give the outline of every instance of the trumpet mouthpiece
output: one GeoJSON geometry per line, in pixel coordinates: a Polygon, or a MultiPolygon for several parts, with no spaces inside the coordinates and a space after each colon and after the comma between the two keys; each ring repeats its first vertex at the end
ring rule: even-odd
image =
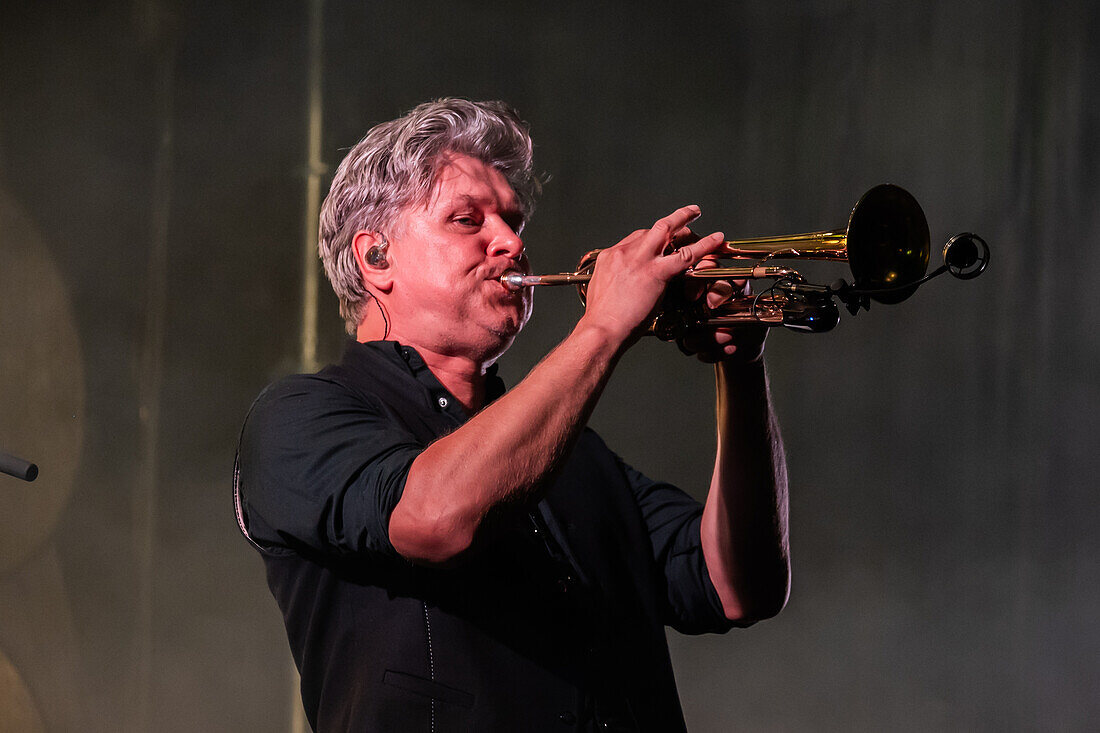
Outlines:
{"type": "Polygon", "coordinates": [[[528,278],[519,272],[511,271],[501,276],[500,281],[506,287],[516,292],[529,284],[524,281],[528,278]]]}
{"type": "Polygon", "coordinates": [[[525,275],[517,271],[508,271],[500,277],[500,281],[504,286],[514,290],[536,285],[545,286],[578,285],[587,283],[591,277],[591,273],[566,273],[539,275],[525,275]]]}

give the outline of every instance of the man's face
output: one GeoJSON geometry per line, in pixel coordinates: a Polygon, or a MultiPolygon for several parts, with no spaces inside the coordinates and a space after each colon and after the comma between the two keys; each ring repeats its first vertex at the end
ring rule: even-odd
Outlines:
{"type": "Polygon", "coordinates": [[[531,311],[530,287],[514,293],[500,283],[500,275],[509,270],[529,271],[520,235],[524,220],[514,192],[500,172],[468,156],[453,155],[438,173],[436,183],[427,203],[405,210],[391,238],[393,288],[385,302],[390,311],[392,338],[439,353],[491,361],[504,352],[529,318],[531,311]]]}

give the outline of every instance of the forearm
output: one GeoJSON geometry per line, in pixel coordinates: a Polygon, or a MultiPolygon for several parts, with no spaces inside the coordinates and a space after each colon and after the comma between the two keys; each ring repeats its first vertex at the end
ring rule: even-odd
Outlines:
{"type": "Polygon", "coordinates": [[[701,541],[708,570],[729,619],[748,623],[775,615],[787,601],[790,580],[787,479],[784,452],[777,422],[771,409],[766,376],[762,360],[749,364],[722,362],[716,366],[718,401],[718,448],[715,467],[701,525],[701,541]]]}
{"type": "Polygon", "coordinates": [[[402,496],[389,519],[390,540],[399,553],[412,560],[429,563],[447,562],[469,547],[482,520],[494,506],[533,498],[585,425],[623,348],[622,342],[582,319],[572,333],[530,372],[525,379],[454,432],[431,444],[411,465],[402,496]]]}

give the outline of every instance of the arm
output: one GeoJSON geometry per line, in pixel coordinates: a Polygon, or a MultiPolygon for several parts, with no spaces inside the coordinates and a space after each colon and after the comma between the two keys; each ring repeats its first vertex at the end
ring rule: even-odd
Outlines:
{"type": "Polygon", "coordinates": [[[665,255],[668,244],[698,213],[697,207],[684,207],[648,229],[636,232],[600,255],[589,289],[587,310],[572,333],[511,391],[470,419],[465,425],[429,446],[413,462],[401,497],[390,516],[389,539],[400,554],[413,561],[430,564],[447,563],[470,547],[482,519],[497,505],[533,497],[564,456],[588,418],[619,356],[639,337],[638,330],[656,306],[669,280],[715,249],[723,240],[720,232],[665,255]]]}
{"type": "Polygon", "coordinates": [[[709,574],[721,600],[728,619],[746,624],[776,615],[787,602],[790,580],[787,479],[782,440],[771,408],[763,360],[758,357],[750,361],[727,359],[716,363],[717,390],[718,452],[700,529],[702,545],[709,574]]]}
{"type": "Polygon", "coordinates": [[[556,466],[586,422],[620,354],[620,345],[600,328],[581,321],[572,333],[513,389],[469,420],[466,424],[427,447],[412,463],[402,495],[390,516],[389,537],[395,549],[409,560],[426,564],[446,564],[471,546],[480,523],[495,505],[533,497],[545,476],[556,466]]]}

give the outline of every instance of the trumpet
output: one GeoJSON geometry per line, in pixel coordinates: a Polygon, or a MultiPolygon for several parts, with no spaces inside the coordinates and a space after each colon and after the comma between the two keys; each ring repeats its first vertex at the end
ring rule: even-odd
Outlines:
{"type": "MultiPolygon", "coordinates": [[[[670,287],[647,330],[663,340],[674,340],[694,331],[745,325],[782,326],[795,331],[820,333],[831,330],[841,321],[836,299],[854,316],[861,310],[869,310],[871,300],[884,304],[897,304],[912,295],[920,285],[945,272],[965,281],[981,275],[989,261],[989,247],[980,236],[965,231],[950,238],[943,248],[943,264],[929,274],[930,240],[926,216],[915,198],[901,187],[883,183],[867,191],[854,205],[845,228],[799,234],[728,240],[714,253],[720,258],[756,261],[748,264],[689,269],[680,276],[683,280],[772,280],[771,284],[753,295],[737,296],[714,308],[706,307],[705,298],[688,300],[682,287],[670,287]],[[821,260],[847,262],[853,281],[838,279],[828,286],[807,282],[797,270],[769,263],[773,260],[821,260]]],[[[583,305],[600,249],[584,254],[575,272],[530,276],[512,271],[501,276],[501,283],[514,290],[532,286],[577,285],[583,305]]]]}

